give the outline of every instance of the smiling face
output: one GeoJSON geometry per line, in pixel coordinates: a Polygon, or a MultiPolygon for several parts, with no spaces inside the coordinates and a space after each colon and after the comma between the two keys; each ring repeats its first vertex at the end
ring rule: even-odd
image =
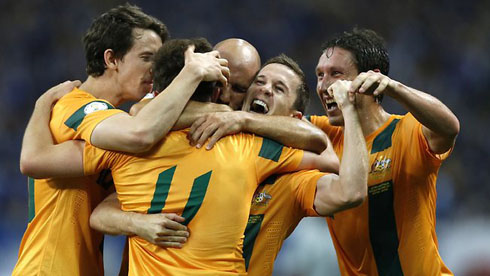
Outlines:
{"type": "Polygon", "coordinates": [[[242,110],[252,112],[269,115],[291,116],[294,110],[293,105],[297,97],[297,91],[301,82],[300,79],[292,69],[284,65],[276,63],[271,63],[261,69],[252,83],[247,93],[242,110]]]}
{"type": "Polygon", "coordinates": [[[129,51],[119,60],[117,62],[117,84],[118,84],[124,100],[140,100],[144,95],[152,90],[152,75],[151,71],[153,56],[162,45],[162,40],[154,31],[146,29],[145,30],[136,28],[133,31],[134,40],[133,45],[129,51]]]}
{"type": "Polygon", "coordinates": [[[358,70],[351,52],[342,48],[336,47],[334,48],[327,48],[321,56],[316,68],[317,82],[317,93],[329,119],[330,124],[337,126],[342,126],[344,122],[341,110],[339,109],[332,96],[328,95],[327,88],[337,80],[354,80],[358,74],[358,70]]]}

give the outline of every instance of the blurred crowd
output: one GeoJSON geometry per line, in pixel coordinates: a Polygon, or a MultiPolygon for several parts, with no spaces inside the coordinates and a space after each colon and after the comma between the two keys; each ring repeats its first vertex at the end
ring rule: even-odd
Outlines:
{"type": "MultiPolygon", "coordinates": [[[[450,260],[454,244],[462,251],[478,238],[490,248],[490,234],[471,237],[468,232],[479,233],[490,226],[490,143],[485,141],[490,135],[490,18],[490,1],[481,0],[457,1],[430,1],[414,0],[401,2],[384,0],[380,1],[258,0],[236,1],[217,0],[207,1],[190,0],[144,1],[130,1],[164,22],[174,38],[204,36],[213,44],[225,38],[236,37],[246,39],[258,49],[263,61],[282,52],[297,60],[307,75],[311,93],[311,101],[307,114],[323,114],[314,90],[316,82],[314,70],[321,52],[321,43],[331,35],[357,26],[374,29],[386,39],[391,61],[390,77],[420,90],[428,92],[443,101],[460,119],[461,131],[452,155],[442,166],[438,180],[437,213],[442,255],[450,260]],[[469,242],[451,243],[463,237],[469,242]],[[454,230],[459,225],[471,228],[454,230]]],[[[16,259],[19,243],[27,221],[27,180],[19,171],[19,156],[23,133],[37,97],[53,85],[68,79],[85,79],[85,64],[81,38],[95,16],[125,1],[106,0],[100,1],[0,0],[0,7],[0,134],[0,207],[3,211],[0,220],[0,254],[6,257],[8,265],[0,274],[10,273],[16,259]]],[[[386,96],[383,105],[392,113],[404,113],[403,108],[386,96]]],[[[452,266],[448,263],[449,268],[467,275],[475,275],[469,268],[452,266]]],[[[331,248],[328,255],[335,265],[335,258],[331,248]]],[[[487,249],[482,257],[490,260],[490,253],[487,249]]],[[[320,225],[323,231],[328,239],[326,226],[320,225]]],[[[285,246],[285,251],[295,246],[285,246]]]]}

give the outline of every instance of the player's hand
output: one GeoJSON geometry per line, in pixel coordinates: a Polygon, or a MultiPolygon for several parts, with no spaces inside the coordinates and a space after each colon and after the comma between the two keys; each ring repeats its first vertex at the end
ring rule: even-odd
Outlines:
{"type": "Polygon", "coordinates": [[[160,213],[156,214],[138,214],[133,218],[135,219],[134,224],[136,226],[135,233],[136,235],[141,237],[153,244],[163,247],[181,248],[189,236],[189,233],[186,226],[185,226],[180,223],[185,221],[185,218],[172,213],[160,213]]]}
{"type": "Polygon", "coordinates": [[[371,71],[360,73],[352,82],[349,91],[350,93],[358,92],[358,93],[377,96],[384,93],[388,94],[392,92],[397,82],[393,80],[379,72],[371,71]]]}
{"type": "Polygon", "coordinates": [[[208,150],[212,148],[216,142],[224,136],[238,133],[243,129],[243,125],[245,121],[246,112],[240,111],[234,111],[230,112],[224,112],[210,113],[203,116],[194,122],[190,129],[188,137],[192,145],[196,145],[199,149],[206,141],[210,136],[210,140],[206,146],[208,150]]]}
{"type": "Polygon", "coordinates": [[[230,71],[228,67],[228,62],[226,59],[220,58],[219,52],[217,50],[205,53],[194,53],[195,46],[191,44],[185,52],[185,65],[190,66],[201,76],[203,81],[219,81],[225,86],[227,85],[228,79],[230,75],[230,71]]]}
{"type": "Polygon", "coordinates": [[[342,110],[347,107],[349,106],[353,106],[355,101],[355,93],[348,91],[351,86],[351,81],[343,80],[336,80],[327,90],[329,94],[329,95],[334,97],[335,101],[340,109],[342,110]]]}
{"type": "Polygon", "coordinates": [[[73,90],[75,87],[79,87],[82,83],[78,80],[74,80],[76,81],[66,81],[55,86],[46,91],[40,98],[41,100],[41,98],[54,104],[57,101],[62,97],[73,90]]]}

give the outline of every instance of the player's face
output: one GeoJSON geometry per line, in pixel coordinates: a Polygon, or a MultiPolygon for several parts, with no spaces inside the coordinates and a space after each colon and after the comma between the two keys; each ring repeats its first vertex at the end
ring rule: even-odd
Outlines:
{"type": "Polygon", "coordinates": [[[269,115],[276,115],[287,116],[291,115],[293,111],[292,107],[297,97],[297,89],[300,84],[300,80],[293,70],[286,66],[281,64],[277,64],[273,63],[268,65],[261,69],[252,83],[248,91],[242,110],[269,115]]]}
{"type": "Polygon", "coordinates": [[[140,100],[144,95],[152,90],[152,75],[151,71],[153,56],[162,45],[161,39],[153,30],[133,29],[133,35],[134,39],[132,48],[124,55],[122,59],[118,61],[117,73],[118,83],[122,92],[122,97],[126,100],[140,100]]]}
{"type": "Polygon", "coordinates": [[[316,67],[317,85],[317,93],[329,119],[330,124],[337,126],[342,126],[344,123],[342,113],[335,102],[332,96],[328,95],[327,88],[337,80],[353,80],[359,74],[351,52],[335,46],[335,48],[329,48],[322,54],[316,67]]]}
{"type": "Polygon", "coordinates": [[[242,107],[243,101],[246,95],[248,89],[252,82],[256,72],[251,68],[246,68],[243,66],[234,66],[230,63],[229,67],[230,71],[230,77],[227,86],[223,87],[218,87],[219,91],[219,96],[216,102],[219,103],[228,105],[234,110],[240,110],[242,107]]]}

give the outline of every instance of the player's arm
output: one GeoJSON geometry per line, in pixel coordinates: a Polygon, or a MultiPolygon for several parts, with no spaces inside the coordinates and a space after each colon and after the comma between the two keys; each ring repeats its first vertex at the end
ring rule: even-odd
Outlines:
{"type": "Polygon", "coordinates": [[[454,144],[460,128],[459,122],[457,118],[446,105],[436,98],[426,93],[407,86],[384,75],[378,72],[370,71],[365,73],[361,73],[352,83],[350,91],[355,91],[357,90],[361,93],[368,93],[365,91],[373,91],[373,95],[378,95],[383,93],[393,98],[406,108],[423,126],[422,131],[427,141],[432,152],[440,154],[447,152],[454,144]]]}
{"type": "Polygon", "coordinates": [[[190,46],[185,53],[185,65],[181,71],[168,87],[152,100],[150,101],[134,116],[124,113],[117,114],[107,118],[98,124],[94,129],[90,139],[91,144],[103,149],[135,153],[149,150],[151,147],[168,133],[177,120],[188,101],[201,81],[218,81],[226,83],[229,72],[226,59],[220,59],[217,51],[205,53],[193,53],[194,46],[190,46]]]}
{"type": "MultiPolygon", "coordinates": [[[[206,114],[216,112],[220,112],[233,111],[228,105],[219,104],[208,102],[207,103],[194,101],[190,100],[187,104],[182,113],[175,124],[172,128],[172,130],[178,130],[190,127],[196,120],[200,118],[206,114]]],[[[129,114],[133,116],[137,114],[151,99],[145,99],[131,106],[129,114]]]]}
{"type": "Polygon", "coordinates": [[[45,92],[36,102],[34,110],[25,132],[23,139],[20,160],[20,170],[24,174],[34,178],[44,178],[54,176],[60,177],[79,176],[83,176],[83,155],[84,141],[71,141],[59,145],[55,145],[49,128],[50,113],[53,104],[64,95],[71,91],[75,87],[80,85],[79,81],[72,82],[68,81],[56,86],[45,92]]]}
{"type": "Polygon", "coordinates": [[[193,124],[190,130],[190,134],[191,142],[200,147],[210,138],[206,148],[211,149],[218,140],[224,136],[238,133],[239,132],[249,132],[275,140],[287,146],[306,150],[318,153],[323,152],[327,147],[328,143],[328,139],[325,133],[307,121],[285,116],[270,116],[240,111],[213,113],[201,117],[193,124]]]}
{"type": "Polygon", "coordinates": [[[357,111],[353,103],[354,99],[351,92],[350,98],[347,92],[350,85],[349,81],[338,80],[329,89],[329,93],[333,94],[336,102],[341,110],[344,118],[344,145],[342,161],[340,165],[339,175],[329,174],[322,177],[317,181],[317,188],[314,203],[315,209],[319,215],[326,216],[331,215],[337,212],[360,205],[367,195],[367,181],[369,165],[368,160],[368,153],[359,118],[357,111]]]}
{"type": "Polygon", "coordinates": [[[143,238],[149,242],[164,247],[171,247],[180,248],[187,240],[189,233],[186,226],[179,223],[186,220],[182,217],[172,213],[144,214],[121,211],[116,192],[109,196],[96,207],[92,213],[90,219],[90,226],[94,229],[106,234],[115,235],[137,235],[143,238]]]}

